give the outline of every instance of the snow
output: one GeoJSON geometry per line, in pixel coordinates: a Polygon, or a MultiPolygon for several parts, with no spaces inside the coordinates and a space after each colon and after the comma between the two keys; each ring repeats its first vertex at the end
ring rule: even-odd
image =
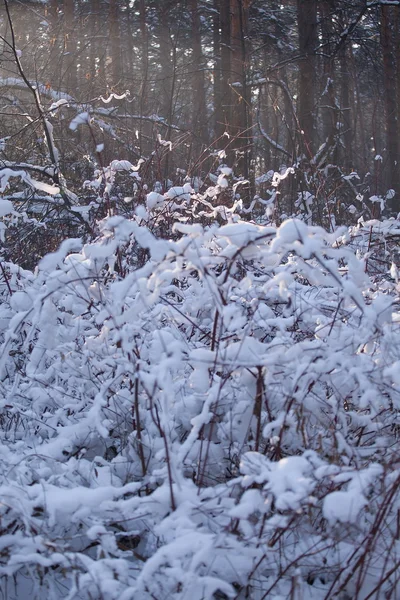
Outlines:
{"type": "Polygon", "coordinates": [[[153,210],[155,207],[163,205],[165,201],[165,197],[163,195],[153,191],[146,195],[146,206],[148,210],[153,210]]]}
{"type": "Polygon", "coordinates": [[[0,218],[1,218],[13,212],[14,208],[12,202],[9,200],[4,199],[0,199],[0,218]]]}
{"type": "Polygon", "coordinates": [[[232,169],[230,167],[224,166],[220,166],[219,169],[220,173],[226,176],[228,176],[232,175],[232,169]]]}
{"type": "Polygon", "coordinates": [[[368,503],[365,497],[356,493],[342,492],[333,492],[324,500],[323,509],[323,515],[330,523],[334,523],[337,521],[343,523],[355,523],[361,511],[368,503]]]}
{"type": "Polygon", "coordinates": [[[263,228],[253,224],[244,222],[239,222],[221,226],[218,232],[218,235],[226,238],[233,244],[238,247],[243,246],[255,240],[259,237],[261,238],[263,234],[272,234],[273,229],[263,228]]]}
{"type": "Polygon", "coordinates": [[[87,112],[82,112],[80,113],[74,117],[70,123],[69,127],[72,131],[76,131],[79,125],[89,124],[91,119],[89,113],[87,112]]]}
{"type": "MultiPolygon", "coordinates": [[[[44,182],[34,179],[27,171],[19,169],[4,168],[0,168],[0,192],[4,192],[8,186],[9,178],[20,178],[31,187],[40,191],[42,191],[48,194],[55,195],[59,193],[61,189],[57,186],[48,184],[44,182]]],[[[8,204],[6,204],[4,210],[8,210],[8,204]]],[[[2,200],[2,202],[9,202],[8,200],[2,200]]]]}
{"type": "Polygon", "coordinates": [[[126,171],[135,170],[134,166],[130,161],[126,160],[113,160],[110,164],[111,169],[115,171],[126,171]]]}
{"type": "Polygon", "coordinates": [[[49,112],[55,112],[56,110],[57,109],[63,106],[69,106],[69,103],[67,99],[63,98],[60,99],[52,103],[49,108],[49,112]]]}
{"type": "Polygon", "coordinates": [[[306,239],[308,231],[307,228],[303,222],[297,219],[291,219],[284,221],[279,229],[277,236],[277,239],[285,243],[292,243],[296,241],[303,241],[306,239]]]}
{"type": "Polygon", "coordinates": [[[12,309],[16,312],[29,310],[32,306],[32,301],[27,292],[23,291],[15,291],[10,299],[10,305],[12,309]]]}
{"type": "MultiPolygon", "coordinates": [[[[212,600],[217,590],[234,599],[240,586],[258,584],[252,597],[258,600],[272,587],[271,597],[290,598],[294,578],[317,600],[342,592],[341,564],[356,570],[363,552],[368,591],[397,565],[398,463],[397,416],[400,408],[398,270],[395,254],[386,260],[381,277],[371,277],[364,264],[374,258],[371,234],[379,240],[378,248],[389,246],[399,223],[374,221],[331,233],[296,218],[285,219],[280,226],[266,226],[245,220],[198,193],[187,182],[148,192],[145,200],[128,219],[116,214],[99,223],[94,239],[69,238],[40,261],[33,274],[5,261],[0,293],[1,381],[0,413],[1,575],[17,586],[6,593],[73,600],[167,597],[212,600]],[[156,228],[169,209],[175,223],[164,237],[156,228]],[[329,583],[309,584],[314,572],[325,573],[329,583]],[[197,201],[202,211],[202,222],[188,220],[197,201]],[[27,592],[27,577],[35,588],[27,592]]],[[[129,160],[114,160],[100,173],[111,190],[117,173],[139,173],[129,160]]],[[[6,217],[14,204],[3,198],[0,204],[6,217]]],[[[350,579],[345,591],[351,597],[353,583],[350,579]]],[[[5,179],[17,172],[6,166],[5,179]]]]}
{"type": "Polygon", "coordinates": [[[163,146],[167,147],[170,150],[168,151],[172,151],[172,143],[173,142],[162,139],[161,135],[159,133],[157,136],[157,140],[160,145],[163,146]]]}
{"type": "Polygon", "coordinates": [[[195,192],[194,191],[190,183],[186,183],[182,186],[174,186],[169,188],[165,195],[168,199],[178,199],[186,201],[190,201],[191,194],[195,192]]]}

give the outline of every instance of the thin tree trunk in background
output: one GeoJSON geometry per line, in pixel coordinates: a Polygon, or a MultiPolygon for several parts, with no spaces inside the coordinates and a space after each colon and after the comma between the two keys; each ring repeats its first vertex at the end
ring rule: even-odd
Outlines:
{"type": "MultiPolygon", "coordinates": [[[[268,86],[267,85],[263,86],[260,86],[259,94],[260,94],[259,104],[260,110],[258,117],[260,119],[260,123],[264,131],[270,134],[270,118],[269,120],[270,113],[269,90],[268,86]]],[[[271,170],[272,166],[272,153],[270,144],[266,143],[263,150],[264,166],[263,172],[271,170]]]]}
{"type": "MultiPolygon", "coordinates": [[[[231,26],[231,39],[230,43],[231,53],[231,64],[230,83],[232,87],[232,113],[231,120],[232,134],[235,136],[240,136],[241,132],[245,127],[246,123],[246,109],[243,96],[244,78],[244,61],[242,45],[242,14],[241,0],[231,0],[230,6],[231,26]]],[[[240,143],[236,146],[240,147],[240,143]]]]}
{"type": "Polygon", "coordinates": [[[214,61],[213,76],[213,98],[214,118],[213,122],[214,126],[214,135],[215,139],[220,139],[222,136],[225,130],[223,122],[221,122],[222,105],[222,91],[221,47],[220,18],[220,0],[214,0],[213,7],[213,57],[214,61]]]}
{"type": "MultiPolygon", "coordinates": [[[[126,19],[126,30],[124,38],[126,41],[122,49],[122,59],[124,74],[123,72],[124,78],[130,86],[135,80],[134,76],[135,70],[135,54],[133,38],[136,27],[133,21],[133,15],[130,9],[130,0],[126,0],[126,7],[125,11],[126,19]]],[[[141,9],[140,2],[139,3],[139,13],[141,9]]],[[[146,46],[142,46],[142,50],[146,46]]]]}
{"type": "Polygon", "coordinates": [[[90,97],[92,96],[88,92],[88,79],[87,74],[89,73],[90,63],[89,53],[90,51],[90,37],[88,29],[85,23],[86,19],[87,3],[79,6],[80,13],[76,22],[74,35],[75,41],[77,36],[80,41],[79,51],[77,54],[77,84],[82,99],[90,97]]]}
{"type": "MultiPolygon", "coordinates": [[[[146,114],[148,93],[148,80],[149,58],[148,54],[149,50],[149,39],[146,16],[146,0],[140,0],[139,4],[140,22],[141,57],[140,66],[140,81],[141,85],[140,92],[140,116],[142,117],[146,114]]],[[[139,148],[141,156],[144,152],[145,138],[150,138],[151,130],[151,125],[144,121],[140,120],[139,125],[139,148]]]]}
{"type": "MultiPolygon", "coordinates": [[[[353,162],[355,117],[354,110],[354,90],[352,90],[352,70],[354,65],[353,58],[351,51],[351,45],[344,44],[339,50],[338,54],[340,81],[340,111],[338,120],[340,123],[341,145],[339,153],[339,158],[341,166],[347,171],[354,169],[353,162]]],[[[345,31],[349,23],[345,20],[343,13],[340,13],[338,19],[339,26],[341,31],[345,31]]],[[[357,78],[355,78],[355,85],[358,85],[357,78]]]]}
{"type": "Polygon", "coordinates": [[[160,5],[159,10],[159,58],[161,70],[159,77],[160,79],[160,90],[161,92],[159,100],[160,104],[160,112],[161,116],[168,120],[171,113],[171,96],[173,73],[172,50],[172,44],[169,27],[168,18],[168,12],[163,5],[160,5]]]}
{"type": "Polygon", "coordinates": [[[47,16],[50,26],[49,35],[50,33],[50,41],[49,64],[50,69],[54,74],[55,70],[55,65],[58,65],[60,60],[59,37],[59,25],[60,23],[58,9],[58,4],[57,0],[50,0],[47,6],[47,16]]]}
{"type": "Polygon", "coordinates": [[[231,72],[231,51],[230,47],[231,41],[230,12],[230,0],[220,0],[220,16],[221,38],[221,105],[218,107],[221,111],[220,119],[224,125],[224,131],[228,129],[229,124],[231,121],[231,106],[232,102],[231,93],[231,89],[229,83],[231,72]]]}
{"type": "Polygon", "coordinates": [[[90,60],[92,66],[91,77],[96,83],[95,89],[103,92],[106,85],[105,78],[105,55],[106,51],[105,38],[101,25],[102,21],[101,16],[101,0],[91,0],[91,11],[92,15],[91,24],[91,32],[90,60]]]}
{"type": "MultiPolygon", "coordinates": [[[[281,98],[280,105],[285,108],[281,111],[281,116],[282,126],[278,129],[282,129],[283,133],[282,145],[287,151],[291,153],[293,157],[296,155],[294,114],[292,101],[290,90],[291,86],[289,82],[287,69],[283,68],[277,71],[276,76],[277,81],[287,88],[288,92],[287,94],[280,87],[280,94],[281,98]]],[[[274,49],[273,62],[278,63],[282,61],[284,62],[287,57],[287,51],[278,43],[274,49]]],[[[271,59],[271,40],[269,36],[265,36],[264,43],[264,48],[263,59],[266,65],[271,59]]],[[[282,35],[282,25],[277,18],[274,27],[274,31],[275,39],[280,39],[282,35]]],[[[276,14],[280,9],[280,2],[273,0],[273,5],[276,14]]]]}
{"type": "Polygon", "coordinates": [[[339,55],[341,76],[341,99],[340,97],[341,113],[340,118],[343,130],[343,142],[344,148],[343,165],[346,170],[353,170],[353,125],[354,119],[352,114],[350,98],[350,72],[348,60],[348,54],[346,46],[343,46],[340,51],[339,55]]]}
{"type": "MultiPolygon", "coordinates": [[[[395,55],[396,77],[396,91],[397,113],[397,119],[398,133],[400,136],[400,7],[395,7],[394,24],[394,41],[395,55]]],[[[400,146],[399,151],[400,153],[400,146]]]]}
{"type": "Polygon", "coordinates": [[[232,134],[235,139],[233,146],[237,151],[236,166],[237,175],[242,175],[248,180],[250,173],[250,151],[252,143],[252,139],[250,109],[250,90],[248,86],[246,74],[247,64],[247,29],[248,11],[250,4],[249,0],[231,0],[231,71],[232,103],[231,124],[232,134]]]}
{"type": "Polygon", "coordinates": [[[108,82],[111,87],[117,86],[121,79],[122,75],[120,36],[119,15],[118,4],[117,0],[110,0],[109,7],[109,57],[111,61],[111,68],[109,69],[108,82]]]}
{"type": "Polygon", "coordinates": [[[88,21],[88,25],[90,30],[90,36],[89,59],[89,72],[92,84],[93,91],[94,93],[94,83],[96,79],[97,75],[98,66],[97,61],[97,44],[96,42],[97,28],[96,24],[98,8],[97,5],[98,0],[91,0],[90,5],[90,21],[88,21]]]}
{"type": "Polygon", "coordinates": [[[388,5],[381,5],[381,24],[380,37],[383,60],[384,84],[385,115],[386,121],[386,140],[388,185],[395,190],[396,196],[393,202],[393,209],[397,211],[400,209],[400,200],[397,195],[400,193],[399,160],[399,145],[398,136],[399,130],[397,120],[397,84],[394,45],[393,23],[395,22],[395,12],[399,8],[388,5]]]}
{"type": "Polygon", "coordinates": [[[192,54],[193,58],[192,71],[193,116],[192,131],[194,137],[192,146],[194,155],[194,161],[198,158],[207,141],[207,121],[206,108],[205,85],[205,78],[204,74],[205,64],[202,48],[201,32],[200,27],[200,15],[199,11],[198,0],[190,0],[190,4],[192,21],[192,54]]]}
{"type": "Polygon", "coordinates": [[[66,83],[67,91],[74,96],[77,96],[78,89],[77,80],[77,47],[76,43],[77,37],[73,36],[76,29],[76,24],[74,11],[75,5],[74,0],[64,0],[64,70],[65,74],[64,79],[66,83]]]}
{"type": "Polygon", "coordinates": [[[317,29],[317,4],[316,0],[297,0],[298,33],[299,37],[299,51],[302,58],[299,63],[299,105],[298,116],[301,129],[304,148],[302,149],[308,159],[314,154],[315,148],[315,118],[314,114],[315,104],[316,72],[316,61],[315,50],[318,42],[317,29]]]}
{"type": "MultiPolygon", "coordinates": [[[[176,60],[176,46],[177,40],[171,38],[169,22],[169,9],[170,7],[168,3],[163,2],[158,7],[159,33],[159,47],[160,57],[159,57],[161,69],[160,76],[160,115],[165,118],[168,125],[164,134],[166,139],[170,140],[172,130],[170,126],[172,122],[174,110],[175,74],[176,60]]],[[[171,152],[166,152],[163,173],[163,178],[166,180],[172,172],[172,161],[171,152]]]]}
{"type": "MultiPolygon", "coordinates": [[[[294,163],[296,159],[295,126],[294,113],[295,111],[292,103],[293,101],[291,97],[287,94],[282,92],[283,97],[284,115],[283,113],[286,131],[284,146],[291,155],[294,163]]],[[[287,76],[285,71],[283,71],[281,79],[287,90],[291,89],[290,88],[287,76]]]]}
{"type": "Polygon", "coordinates": [[[335,94],[336,85],[335,76],[335,65],[333,53],[334,44],[333,43],[333,23],[332,18],[335,13],[335,6],[336,0],[321,0],[319,6],[321,26],[322,48],[323,55],[322,59],[322,75],[321,91],[322,95],[321,99],[322,133],[322,138],[317,141],[322,143],[326,142],[332,145],[338,119],[335,94]]]}
{"type": "MultiPolygon", "coordinates": [[[[355,109],[357,113],[357,122],[359,123],[359,127],[355,128],[353,143],[355,144],[355,148],[359,149],[359,155],[361,155],[361,163],[364,171],[368,170],[368,154],[366,138],[366,133],[367,129],[364,112],[362,104],[359,80],[357,76],[355,61],[352,47],[349,48],[350,66],[350,71],[352,79],[354,82],[354,97],[355,109]]],[[[354,147],[353,150],[353,159],[355,156],[354,147]]],[[[359,159],[358,160],[359,165],[359,159]]]]}

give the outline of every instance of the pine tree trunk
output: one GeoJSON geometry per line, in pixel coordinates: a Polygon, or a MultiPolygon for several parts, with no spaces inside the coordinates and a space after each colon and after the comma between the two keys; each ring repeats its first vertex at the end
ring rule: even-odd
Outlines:
{"type": "MultiPolygon", "coordinates": [[[[141,84],[140,93],[140,115],[142,118],[146,114],[148,99],[148,82],[149,60],[149,38],[146,15],[146,0],[140,0],[139,4],[140,22],[141,59],[140,66],[140,80],[141,84]]],[[[139,151],[141,155],[144,153],[145,143],[146,139],[150,139],[151,133],[151,124],[147,122],[140,120],[139,125],[139,151]]]]}
{"type": "Polygon", "coordinates": [[[205,86],[205,78],[204,74],[205,64],[202,48],[202,44],[200,26],[200,18],[198,0],[191,0],[192,32],[192,54],[193,58],[192,71],[193,118],[192,122],[193,144],[192,143],[194,161],[198,158],[201,153],[203,148],[207,141],[207,120],[206,109],[205,86]]]}
{"type": "Polygon", "coordinates": [[[221,139],[225,130],[222,118],[222,79],[221,56],[221,44],[220,21],[220,0],[214,0],[213,7],[213,56],[214,60],[213,77],[213,97],[214,119],[213,117],[214,135],[215,139],[221,139]]]}
{"type": "Polygon", "coordinates": [[[334,46],[333,41],[333,23],[332,18],[335,13],[336,8],[335,6],[336,0],[321,0],[319,6],[321,26],[322,46],[322,70],[321,97],[322,135],[317,142],[322,143],[326,142],[332,144],[334,136],[336,132],[337,114],[335,92],[336,87],[335,74],[335,64],[333,54],[333,50],[334,46]]]}
{"type": "Polygon", "coordinates": [[[231,94],[231,89],[229,84],[231,71],[231,52],[230,48],[231,40],[230,15],[230,0],[220,0],[219,4],[220,8],[221,47],[221,117],[224,127],[224,131],[228,129],[228,126],[231,121],[231,105],[232,101],[231,94]]]}
{"type": "Polygon", "coordinates": [[[297,0],[298,31],[299,37],[299,49],[301,57],[299,64],[299,105],[298,114],[303,144],[303,152],[307,158],[311,158],[315,151],[315,117],[314,113],[315,107],[316,67],[316,61],[315,50],[317,46],[318,39],[317,34],[317,4],[316,0],[297,0]]]}
{"type": "Polygon", "coordinates": [[[66,76],[65,76],[64,80],[66,84],[68,92],[75,96],[77,95],[77,68],[76,45],[76,40],[74,40],[74,33],[76,25],[74,10],[75,6],[73,0],[64,0],[64,55],[65,59],[64,66],[66,76]]]}
{"type": "Polygon", "coordinates": [[[340,51],[339,61],[340,59],[341,81],[341,113],[340,118],[343,130],[343,144],[344,148],[343,165],[346,170],[351,170],[353,167],[353,133],[354,121],[351,109],[350,94],[351,96],[350,87],[351,80],[349,67],[347,47],[343,46],[340,51]]]}
{"type": "Polygon", "coordinates": [[[395,34],[398,39],[398,34],[393,32],[393,25],[395,21],[395,11],[399,8],[388,5],[381,5],[381,26],[380,37],[383,61],[384,83],[384,92],[386,127],[387,176],[387,185],[395,190],[396,194],[391,207],[398,212],[400,209],[400,199],[398,196],[400,192],[400,183],[399,144],[398,137],[399,131],[397,119],[397,84],[395,58],[395,34]]]}
{"type": "Polygon", "coordinates": [[[117,86],[121,79],[122,70],[121,57],[120,37],[119,16],[118,5],[117,0],[110,0],[109,9],[109,20],[110,52],[111,66],[108,79],[110,87],[117,86]]]}
{"type": "Polygon", "coordinates": [[[232,102],[231,125],[232,134],[235,139],[233,146],[236,150],[236,173],[249,179],[250,169],[252,139],[250,107],[250,89],[248,85],[246,73],[248,67],[247,60],[247,31],[248,13],[250,2],[245,0],[231,0],[231,73],[230,77],[232,102]]]}

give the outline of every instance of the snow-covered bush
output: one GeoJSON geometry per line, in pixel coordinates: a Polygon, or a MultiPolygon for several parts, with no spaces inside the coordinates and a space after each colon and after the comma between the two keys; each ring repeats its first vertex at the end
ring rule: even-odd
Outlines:
{"type": "Polygon", "coordinates": [[[222,208],[206,226],[190,221],[187,212],[196,196],[189,187],[170,197],[150,197],[131,220],[116,215],[103,221],[99,237],[88,244],[71,238],[41,260],[34,273],[2,261],[0,386],[1,393],[0,574],[8,597],[136,599],[289,598],[387,598],[400,593],[396,571],[399,563],[399,372],[400,350],[397,264],[381,268],[379,277],[369,274],[377,241],[394,240],[399,233],[396,220],[329,232],[291,218],[278,228],[246,223],[222,208]],[[163,237],[168,210],[174,214],[175,227],[163,237]],[[183,215],[175,205],[188,202],[183,215]]]}

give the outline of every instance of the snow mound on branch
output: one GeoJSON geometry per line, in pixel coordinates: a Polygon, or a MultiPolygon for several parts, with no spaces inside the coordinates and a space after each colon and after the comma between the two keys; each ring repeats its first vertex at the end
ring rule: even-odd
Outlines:
{"type": "Polygon", "coordinates": [[[12,213],[14,209],[12,202],[9,200],[4,199],[0,199],[0,218],[12,213]]]}

